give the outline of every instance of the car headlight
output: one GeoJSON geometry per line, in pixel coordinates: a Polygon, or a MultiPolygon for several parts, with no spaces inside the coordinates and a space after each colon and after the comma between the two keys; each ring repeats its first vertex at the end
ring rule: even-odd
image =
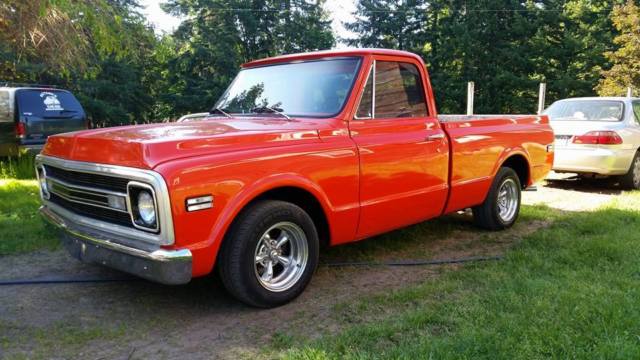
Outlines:
{"type": "Polygon", "coordinates": [[[139,217],[145,225],[151,227],[155,227],[156,219],[156,214],[155,203],[153,197],[149,192],[145,190],[141,190],[138,195],[137,202],[137,209],[139,217]]]}

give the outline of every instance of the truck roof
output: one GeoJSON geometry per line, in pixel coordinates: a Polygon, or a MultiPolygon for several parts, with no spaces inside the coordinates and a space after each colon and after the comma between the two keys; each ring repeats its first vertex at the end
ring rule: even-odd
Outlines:
{"type": "Polygon", "coordinates": [[[413,58],[422,61],[422,59],[417,55],[413,53],[405,51],[388,49],[366,48],[349,48],[345,49],[337,49],[311,52],[285,55],[262,59],[257,60],[245,63],[241,66],[244,68],[269,65],[277,63],[288,62],[299,60],[305,60],[321,58],[342,57],[374,55],[400,56],[413,58]]]}

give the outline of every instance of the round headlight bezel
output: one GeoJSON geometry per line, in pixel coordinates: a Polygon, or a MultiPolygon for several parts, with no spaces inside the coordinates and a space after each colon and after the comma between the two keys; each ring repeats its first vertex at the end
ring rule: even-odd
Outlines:
{"type": "Polygon", "coordinates": [[[129,203],[128,209],[131,217],[132,223],[135,228],[149,232],[157,233],[160,231],[159,212],[157,198],[153,187],[147,184],[135,182],[129,182],[127,189],[127,200],[129,203]],[[149,210],[151,203],[153,207],[152,216],[149,214],[145,215],[144,212],[149,210]],[[141,209],[140,204],[141,200],[145,201],[144,209],[141,209]]]}

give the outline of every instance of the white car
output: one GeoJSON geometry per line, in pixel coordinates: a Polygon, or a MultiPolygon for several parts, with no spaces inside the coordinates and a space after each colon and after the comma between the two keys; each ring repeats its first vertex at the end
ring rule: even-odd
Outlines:
{"type": "Polygon", "coordinates": [[[616,176],[624,187],[635,189],[640,189],[640,159],[638,152],[640,145],[640,98],[608,97],[591,97],[566,99],[554,102],[544,113],[549,116],[551,125],[555,133],[555,159],[553,167],[553,171],[575,173],[584,176],[616,176]]]}

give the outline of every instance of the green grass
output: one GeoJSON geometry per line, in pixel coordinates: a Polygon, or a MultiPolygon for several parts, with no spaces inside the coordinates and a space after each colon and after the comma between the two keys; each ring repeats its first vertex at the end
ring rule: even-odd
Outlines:
{"type": "Polygon", "coordinates": [[[4,255],[28,252],[40,249],[56,249],[59,243],[56,236],[54,236],[46,229],[43,221],[38,213],[38,209],[40,205],[37,182],[33,180],[0,180],[0,255],[4,255]]]}
{"type": "Polygon", "coordinates": [[[0,158],[0,179],[17,179],[26,180],[35,178],[35,158],[33,154],[25,153],[14,157],[4,158],[0,158]]]}
{"type": "Polygon", "coordinates": [[[640,193],[622,195],[608,206],[595,212],[558,215],[543,207],[527,210],[528,216],[538,219],[547,215],[557,218],[553,224],[526,237],[499,262],[481,263],[467,266],[461,270],[449,271],[438,279],[384,295],[371,297],[337,307],[337,318],[345,318],[342,331],[308,342],[297,342],[297,346],[278,351],[288,341],[279,341],[275,354],[294,359],[366,358],[396,358],[515,359],[572,358],[640,359],[640,209],[640,193]]]}

